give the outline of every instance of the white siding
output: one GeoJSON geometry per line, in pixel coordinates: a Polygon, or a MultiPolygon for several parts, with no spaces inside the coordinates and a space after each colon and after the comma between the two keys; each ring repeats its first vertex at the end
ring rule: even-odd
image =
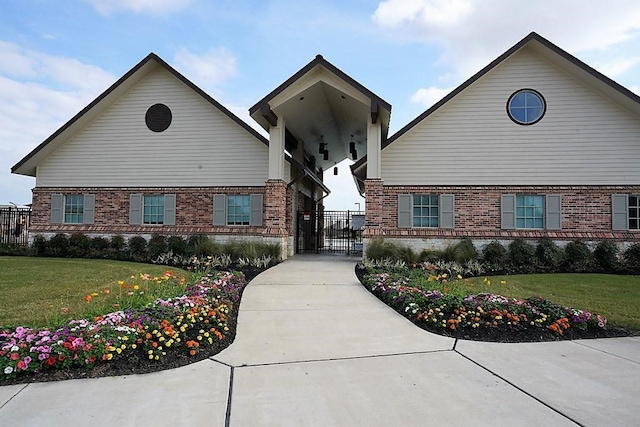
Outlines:
{"type": "Polygon", "coordinates": [[[382,177],[386,185],[606,185],[640,184],[640,119],[628,111],[525,48],[502,63],[382,151],[382,177]],[[506,114],[506,103],[511,93],[523,88],[533,88],[546,98],[547,110],[543,119],[535,125],[523,126],[513,123],[506,114]]]}
{"type": "Polygon", "coordinates": [[[268,147],[164,69],[158,69],[150,74],[91,123],[40,164],[37,169],[37,187],[81,187],[242,186],[263,186],[268,176],[268,147]],[[151,132],[145,125],[145,115],[148,108],[155,103],[165,103],[172,111],[172,123],[168,129],[160,133],[151,132]]]}

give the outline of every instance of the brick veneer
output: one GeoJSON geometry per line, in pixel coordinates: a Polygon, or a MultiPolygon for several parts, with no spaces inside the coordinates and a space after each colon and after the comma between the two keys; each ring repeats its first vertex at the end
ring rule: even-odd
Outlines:
{"type": "Polygon", "coordinates": [[[287,207],[288,203],[287,192],[287,183],[283,180],[268,180],[266,184],[264,200],[265,209],[263,218],[265,227],[263,234],[267,236],[281,237],[288,235],[287,226],[287,207]]]}
{"type": "Polygon", "coordinates": [[[174,234],[178,235],[203,234],[251,236],[261,236],[266,227],[244,226],[213,226],[213,194],[265,194],[265,187],[201,187],[197,188],[33,188],[33,208],[30,232],[35,233],[51,232],[56,233],[63,232],[70,233],[77,232],[103,234],[174,234]],[[176,194],[176,218],[175,225],[129,225],[129,198],[130,194],[176,194]],[[50,224],[51,194],[95,194],[95,215],[94,224],[50,224]]]}
{"type": "Polygon", "coordinates": [[[611,231],[611,194],[640,194],[640,186],[633,187],[623,186],[556,186],[552,187],[538,186],[384,186],[382,180],[365,180],[366,206],[366,222],[365,237],[381,236],[399,238],[453,238],[466,237],[485,239],[511,239],[516,238],[535,239],[545,236],[558,240],[586,239],[590,240],[609,239],[621,241],[640,241],[640,232],[611,231]],[[562,194],[562,230],[501,230],[500,196],[503,194],[562,194]],[[398,194],[455,194],[455,229],[421,228],[398,228],[398,194]]]}

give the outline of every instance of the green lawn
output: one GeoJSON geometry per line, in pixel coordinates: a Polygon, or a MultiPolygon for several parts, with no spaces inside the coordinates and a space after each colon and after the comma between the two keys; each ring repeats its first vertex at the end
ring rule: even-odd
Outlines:
{"type": "Polygon", "coordinates": [[[534,274],[530,275],[497,276],[489,277],[490,285],[485,284],[484,278],[471,278],[466,286],[471,293],[488,292],[503,295],[507,297],[525,298],[538,295],[550,301],[578,309],[598,313],[604,316],[610,324],[640,330],[640,276],[631,276],[596,274],[534,274]],[[500,284],[503,280],[507,284],[500,284]]]}
{"type": "MultiPolygon", "coordinates": [[[[149,286],[155,282],[129,279],[133,275],[138,276],[146,272],[151,277],[161,277],[168,268],[163,266],[108,260],[20,257],[0,257],[0,326],[37,326],[52,325],[65,319],[76,318],[113,311],[136,303],[141,304],[146,299],[152,300],[157,294],[157,287],[149,286]],[[123,289],[117,281],[124,281],[131,286],[135,283],[140,285],[138,289],[123,289]],[[92,293],[96,294],[89,303],[83,299],[92,293]]],[[[169,294],[180,295],[182,291],[173,280],[174,288],[169,290],[169,294]]],[[[169,269],[180,277],[186,277],[189,273],[178,269],[169,269]]]]}

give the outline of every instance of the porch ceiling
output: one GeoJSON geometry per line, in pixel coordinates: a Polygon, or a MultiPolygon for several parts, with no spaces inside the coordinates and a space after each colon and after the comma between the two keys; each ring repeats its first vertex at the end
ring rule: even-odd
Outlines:
{"type": "Polygon", "coordinates": [[[346,158],[353,159],[349,142],[354,141],[357,154],[356,160],[366,155],[368,122],[370,117],[376,122],[381,123],[383,138],[387,136],[391,106],[319,55],[316,58],[251,108],[250,115],[267,131],[276,123],[279,117],[283,119],[286,128],[303,147],[306,152],[316,158],[316,165],[326,170],[346,158]],[[327,161],[319,151],[321,142],[325,143],[329,154],[327,161]]]}
{"type": "Polygon", "coordinates": [[[279,116],[283,117],[287,128],[299,142],[303,142],[304,146],[308,153],[316,157],[317,165],[325,169],[347,158],[352,158],[350,151],[350,141],[354,141],[358,158],[366,155],[367,118],[370,113],[370,106],[321,81],[319,81],[278,106],[274,111],[279,116]],[[325,142],[329,155],[328,160],[324,160],[323,155],[319,153],[320,142],[325,142]]]}

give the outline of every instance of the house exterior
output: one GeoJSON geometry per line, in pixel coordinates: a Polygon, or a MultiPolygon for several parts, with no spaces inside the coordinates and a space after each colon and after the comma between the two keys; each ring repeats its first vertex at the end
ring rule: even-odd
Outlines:
{"type": "Polygon", "coordinates": [[[12,168],[12,172],[35,177],[31,233],[81,232],[95,235],[207,234],[216,239],[249,239],[281,243],[284,256],[292,255],[306,239],[298,234],[298,211],[322,216],[322,200],[331,191],[322,183],[323,173],[345,158],[357,160],[352,167],[355,182],[366,201],[364,244],[379,235],[417,247],[437,247],[466,236],[479,242],[548,236],[558,241],[610,239],[617,242],[638,242],[640,227],[640,98],[533,32],[391,137],[388,133],[391,105],[319,56],[250,108],[251,117],[270,134],[266,139],[152,53],[12,168]]]}

